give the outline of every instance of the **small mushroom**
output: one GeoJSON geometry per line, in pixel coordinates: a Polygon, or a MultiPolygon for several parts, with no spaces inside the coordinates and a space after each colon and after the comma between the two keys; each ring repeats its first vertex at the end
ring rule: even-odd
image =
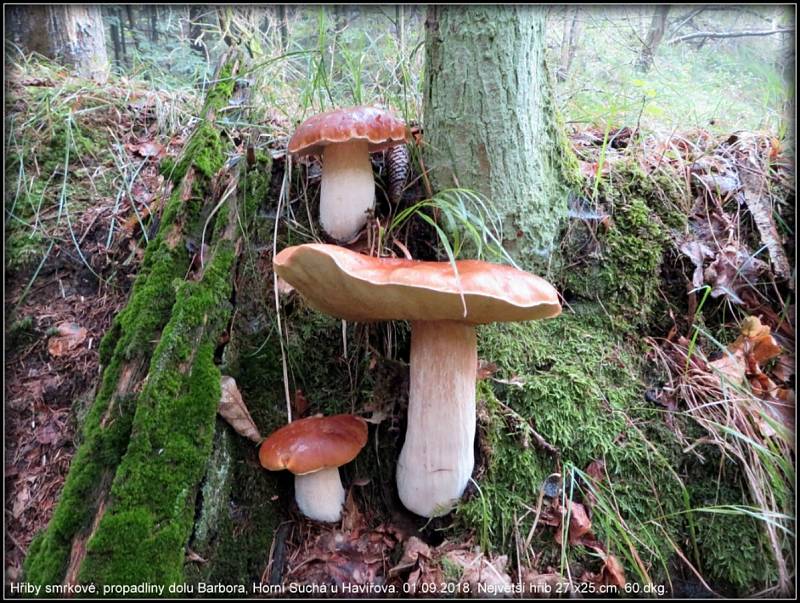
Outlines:
{"type": "Polygon", "coordinates": [[[347,109],[338,109],[313,116],[299,126],[289,142],[288,149],[289,153],[300,156],[310,154],[321,155],[323,164],[320,197],[320,225],[336,241],[347,241],[353,238],[366,223],[367,212],[375,206],[375,185],[369,153],[379,151],[395,145],[405,143],[407,136],[405,123],[388,112],[374,107],[355,107],[347,109]]]}
{"type": "Polygon", "coordinates": [[[295,474],[295,499],[302,513],[311,519],[327,522],[339,521],[346,495],[340,479],[338,468],[354,459],[367,442],[367,424],[363,418],[345,414],[326,417],[320,415],[297,420],[275,431],[262,443],[259,453],[259,459],[262,466],[271,471],[288,470],[295,474]]]}
{"type": "Polygon", "coordinates": [[[309,244],[284,249],[274,259],[275,271],[318,310],[348,321],[411,320],[410,383],[407,433],[396,471],[399,497],[408,509],[422,516],[431,517],[447,513],[463,493],[473,470],[476,421],[475,397],[477,370],[477,349],[475,325],[499,321],[524,321],[557,316],[561,311],[556,290],[542,278],[512,267],[474,260],[456,261],[458,276],[450,263],[368,257],[333,245],[309,244]]]}

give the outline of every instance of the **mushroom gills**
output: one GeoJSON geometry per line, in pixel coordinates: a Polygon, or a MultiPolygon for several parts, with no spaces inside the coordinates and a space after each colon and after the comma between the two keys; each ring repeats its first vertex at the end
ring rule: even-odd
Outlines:
{"type": "Polygon", "coordinates": [[[337,522],[341,516],[341,512],[345,499],[345,492],[341,482],[338,468],[333,467],[311,473],[295,476],[295,499],[302,513],[312,519],[325,522],[337,522]]]}
{"type": "Polygon", "coordinates": [[[369,152],[369,143],[363,139],[344,143],[327,145],[324,150],[320,198],[320,223],[325,232],[338,241],[350,241],[366,223],[368,211],[374,207],[375,199],[375,186],[369,152]]]}
{"type": "Polygon", "coordinates": [[[476,389],[477,349],[475,328],[471,325],[455,321],[421,321],[412,323],[410,363],[410,390],[406,439],[398,461],[397,472],[398,494],[405,507],[417,514],[426,517],[434,517],[448,513],[464,492],[474,466],[474,441],[476,425],[476,389]]]}

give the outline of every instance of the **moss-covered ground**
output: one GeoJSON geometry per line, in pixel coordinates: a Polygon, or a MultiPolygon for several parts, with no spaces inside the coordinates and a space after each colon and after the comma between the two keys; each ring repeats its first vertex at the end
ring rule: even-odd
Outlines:
{"type": "MultiPolygon", "coordinates": [[[[751,591],[775,574],[770,563],[757,563],[758,551],[767,552],[763,526],[746,514],[717,514],[698,510],[711,506],[744,504],[744,481],[740,469],[711,445],[698,446],[705,462],[685,453],[666,419],[665,409],[647,398],[646,392],[661,376],[648,357],[642,334],[657,332],[670,311],[683,312],[683,284],[665,283],[666,262],[672,260],[671,236],[685,227],[685,215],[677,209],[683,201],[679,184],[643,173],[637,165],[620,165],[599,187],[600,207],[609,214],[604,227],[573,223],[566,233],[564,253],[568,258],[555,279],[570,301],[561,317],[533,323],[487,325],[478,329],[479,357],[498,366],[495,376],[480,383],[477,397],[487,411],[479,425],[483,465],[478,486],[456,512],[456,529],[472,530],[492,548],[514,554],[516,533],[526,538],[535,516],[534,510],[548,476],[557,472],[565,489],[574,488],[574,498],[581,502],[588,488],[580,478],[592,461],[603,461],[606,475],[595,488],[599,502],[594,505],[593,530],[610,551],[623,561],[629,578],[641,582],[665,583],[689,575],[679,556],[686,558],[723,593],[734,595],[751,591]],[[535,443],[531,428],[560,453],[559,457],[535,443]]],[[[541,567],[562,567],[566,561],[597,571],[601,563],[584,547],[567,547],[565,558],[552,530],[538,528],[533,543],[541,567]]],[[[682,434],[698,438],[703,435],[695,423],[680,414],[671,417],[682,434]]]]}

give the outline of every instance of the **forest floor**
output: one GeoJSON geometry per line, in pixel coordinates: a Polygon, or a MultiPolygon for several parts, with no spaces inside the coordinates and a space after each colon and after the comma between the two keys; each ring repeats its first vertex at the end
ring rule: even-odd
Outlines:
{"type": "Polygon", "coordinates": [[[22,562],[32,537],[48,524],[74,453],[82,419],[93,402],[100,373],[98,345],[115,315],[125,306],[144,253],[144,242],[138,214],[143,220],[156,204],[164,180],[158,171],[158,158],[179,153],[181,142],[178,132],[160,144],[154,108],[158,99],[146,90],[116,87],[87,90],[84,83],[46,65],[32,72],[12,71],[7,78],[6,124],[11,126],[11,153],[5,165],[17,188],[6,187],[6,266],[5,289],[6,345],[5,368],[5,437],[6,581],[20,579],[22,562]],[[60,111],[76,114],[71,145],[59,125],[60,111]],[[129,166],[135,174],[124,173],[120,182],[120,165],[129,166]],[[52,103],[51,113],[45,116],[45,106],[52,103]],[[93,110],[80,114],[81,107],[93,110]]]}
{"type": "MultiPolygon", "coordinates": [[[[721,138],[696,130],[660,139],[648,138],[630,128],[587,128],[569,132],[584,180],[584,189],[571,200],[567,240],[578,243],[570,258],[576,265],[593,265],[604,253],[624,257],[621,240],[608,235],[628,219],[602,191],[640,179],[649,182],[648,199],[663,203],[657,213],[680,224],[665,241],[665,260],[657,265],[652,304],[659,312],[656,321],[635,327],[662,379],[645,394],[648,402],[665,412],[665,423],[688,451],[696,443],[668,418],[672,412],[693,416],[705,428],[704,443],[716,441],[735,462],[750,463],[741,484],[767,524],[792,516],[781,491],[790,476],[770,474],[767,463],[774,457],[793,465],[794,396],[794,197],[792,159],[779,140],[767,134],[739,132],[721,138]],[[734,412],[716,413],[709,401],[725,398],[731,385],[743,401],[734,412]],[[760,446],[774,456],[752,455],[760,446]],[[731,445],[725,430],[739,435],[731,445]]],[[[55,71],[12,74],[7,81],[7,124],[16,137],[7,166],[7,186],[6,267],[6,582],[18,580],[28,543],[49,521],[76,446],[81,420],[93,399],[99,372],[98,342],[126,301],[144,253],[148,215],[158,215],[163,180],[157,164],[164,157],[177,157],[189,129],[180,119],[166,124],[160,108],[177,100],[112,86],[87,94],[80,84],[55,71]],[[64,135],[56,120],[35,119],[54,98],[73,120],[64,135]]],[[[422,541],[423,534],[400,519],[375,525],[349,496],[343,523],[335,531],[309,523],[294,523],[264,559],[262,576],[268,576],[276,555],[282,557],[283,580],[304,583],[404,584],[418,592],[450,580],[457,592],[478,587],[532,594],[537,588],[576,588],[574,584],[621,585],[624,581],[621,563],[592,531],[593,500],[557,500],[544,484],[541,489],[550,506],[536,508],[536,521],[555,529],[550,545],[562,549],[562,532],[570,544],[597,552],[603,560],[569,582],[551,565],[525,567],[520,549],[514,557],[480,549],[480,533],[464,531],[462,540],[422,541]]],[[[777,571],[768,581],[783,580],[795,570],[784,539],[767,525],[766,537],[777,571]]],[[[745,591],[754,579],[718,570],[717,581],[691,575],[691,589],[745,591]]],[[[560,284],[567,300],[586,284],[565,276],[560,284]]],[[[583,467],[590,478],[603,481],[601,465],[583,467]]],[[[485,365],[480,375],[491,380],[497,367],[485,365]]]]}

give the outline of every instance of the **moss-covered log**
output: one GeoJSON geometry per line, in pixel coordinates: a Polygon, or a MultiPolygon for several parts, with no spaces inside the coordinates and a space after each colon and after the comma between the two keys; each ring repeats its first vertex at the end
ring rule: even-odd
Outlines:
{"type": "Polygon", "coordinates": [[[168,169],[171,185],[157,237],[150,242],[129,302],[101,343],[102,378],[97,397],[82,427],[82,442],[74,458],[61,498],[47,529],[32,542],[26,562],[26,580],[35,584],[83,583],[108,584],[142,583],[165,584],[183,581],[185,546],[192,533],[197,493],[211,451],[220,392],[215,353],[231,314],[232,279],[241,232],[236,194],[227,194],[225,203],[217,207],[224,190],[237,187],[242,166],[225,169],[226,142],[215,125],[216,112],[229,103],[240,62],[233,52],[224,57],[206,100],[201,121],[186,146],[180,160],[168,169]],[[199,247],[202,238],[206,243],[201,264],[190,249],[199,247]]]}

